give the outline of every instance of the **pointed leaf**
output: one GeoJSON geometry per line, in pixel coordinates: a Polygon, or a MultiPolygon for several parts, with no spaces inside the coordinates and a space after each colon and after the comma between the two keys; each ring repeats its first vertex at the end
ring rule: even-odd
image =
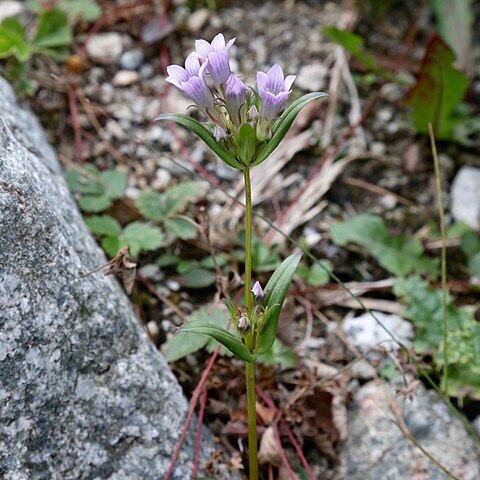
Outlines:
{"type": "Polygon", "coordinates": [[[285,136],[292,125],[296,117],[305,106],[312,101],[327,96],[327,94],[320,92],[312,92],[301,97],[290,105],[273,127],[273,135],[266,145],[263,146],[258,153],[256,159],[250,166],[254,166],[264,161],[277,147],[285,136]]]}
{"type": "Polygon", "coordinates": [[[237,143],[238,155],[244,164],[248,166],[254,157],[256,150],[256,142],[257,142],[255,129],[248,123],[243,123],[239,130],[239,134],[237,143]]]}
{"type": "Polygon", "coordinates": [[[267,352],[272,346],[275,341],[278,321],[283,303],[301,257],[301,253],[295,253],[286,258],[278,268],[274,271],[265,288],[266,294],[264,304],[269,309],[277,305],[279,306],[273,310],[267,323],[257,337],[256,347],[255,352],[259,354],[267,352]]]}
{"type": "Polygon", "coordinates": [[[201,123],[187,115],[181,114],[166,113],[158,116],[154,121],[169,120],[174,121],[188,129],[197,136],[216,154],[226,163],[233,168],[242,170],[243,166],[239,163],[237,159],[219,145],[212,134],[201,123]]]}
{"type": "Polygon", "coordinates": [[[192,321],[194,322],[189,322],[181,326],[178,331],[180,333],[193,333],[206,335],[213,338],[224,346],[239,358],[249,363],[254,362],[256,357],[249,352],[246,346],[242,343],[240,339],[228,331],[212,323],[201,321],[192,321]]]}
{"type": "Polygon", "coordinates": [[[68,22],[67,16],[63,12],[54,9],[54,10],[45,11],[40,17],[33,43],[36,49],[61,47],[70,45],[72,38],[71,28],[68,22]]]}

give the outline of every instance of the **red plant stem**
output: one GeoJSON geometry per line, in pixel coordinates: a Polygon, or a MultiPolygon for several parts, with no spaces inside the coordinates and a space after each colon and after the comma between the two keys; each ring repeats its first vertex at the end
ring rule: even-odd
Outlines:
{"type": "Polygon", "coordinates": [[[84,163],[83,151],[83,147],[80,122],[77,104],[77,96],[75,86],[69,83],[68,88],[68,100],[71,117],[71,122],[74,133],[75,153],[76,158],[79,163],[84,163]]]}
{"type": "Polygon", "coordinates": [[[282,428],[286,433],[292,445],[295,449],[298,456],[304,468],[307,473],[309,480],[315,480],[313,472],[304,455],[303,451],[301,447],[287,423],[281,417],[281,411],[277,408],[272,400],[257,386],[257,393],[260,398],[266,403],[269,409],[275,413],[274,423],[277,423],[279,421],[282,428]]]}
{"type": "Polygon", "coordinates": [[[207,379],[218,355],[221,347],[222,346],[218,345],[211,357],[201,377],[199,382],[192,395],[190,402],[188,411],[181,434],[174,451],[169,468],[165,477],[164,480],[169,480],[172,474],[183,444],[194,413],[195,407],[202,392],[207,379]]]}
{"type": "Polygon", "coordinates": [[[270,463],[269,465],[269,471],[268,469],[269,480],[274,480],[273,471],[273,467],[270,463]]]}
{"type": "Polygon", "coordinates": [[[208,395],[208,389],[204,385],[200,402],[200,407],[197,422],[197,431],[195,443],[194,457],[192,473],[192,480],[194,480],[197,476],[200,459],[201,442],[203,422],[208,395]]]}
{"type": "Polygon", "coordinates": [[[297,477],[290,464],[287,458],[284,450],[282,446],[280,435],[278,429],[277,425],[272,425],[272,426],[277,444],[280,457],[289,475],[292,480],[297,480],[297,477]]]}

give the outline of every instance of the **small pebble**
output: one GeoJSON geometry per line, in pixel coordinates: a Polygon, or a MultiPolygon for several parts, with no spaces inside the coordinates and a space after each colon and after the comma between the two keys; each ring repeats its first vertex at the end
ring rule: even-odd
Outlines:
{"type": "Polygon", "coordinates": [[[22,12],[24,7],[21,2],[5,0],[0,2],[0,22],[6,18],[13,17],[18,15],[22,12]]]}
{"type": "Polygon", "coordinates": [[[109,32],[105,33],[102,33],[92,36],[86,45],[86,49],[88,57],[95,62],[106,64],[111,64],[117,62],[123,50],[123,44],[121,35],[116,32],[109,32]]]}
{"type": "Polygon", "coordinates": [[[125,70],[136,70],[140,66],[144,59],[144,55],[142,51],[138,49],[128,50],[128,51],[124,52],[120,58],[120,67],[125,70]]]}
{"type": "Polygon", "coordinates": [[[308,91],[320,91],[325,88],[326,84],[326,77],[328,73],[328,69],[321,63],[317,62],[310,64],[306,65],[301,68],[298,74],[295,82],[295,86],[303,90],[308,91]]]}
{"type": "Polygon", "coordinates": [[[115,75],[111,83],[115,86],[121,87],[128,86],[137,82],[140,80],[140,76],[138,72],[129,70],[119,70],[115,75]]]}
{"type": "Polygon", "coordinates": [[[200,8],[191,14],[187,21],[187,28],[189,32],[194,33],[198,33],[205,25],[208,21],[210,16],[210,11],[206,8],[200,8]]]}
{"type": "Polygon", "coordinates": [[[152,77],[154,73],[154,67],[150,64],[145,64],[141,66],[140,71],[140,75],[142,79],[147,79],[152,77]]]}

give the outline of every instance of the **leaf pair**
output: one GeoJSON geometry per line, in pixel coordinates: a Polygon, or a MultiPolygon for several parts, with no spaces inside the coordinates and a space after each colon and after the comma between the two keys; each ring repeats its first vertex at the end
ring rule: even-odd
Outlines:
{"type": "Polygon", "coordinates": [[[244,124],[240,127],[238,136],[236,139],[236,150],[235,155],[228,151],[215,139],[213,135],[206,127],[196,120],[184,114],[165,113],[158,116],[154,121],[167,120],[171,120],[185,127],[200,138],[216,155],[228,165],[237,170],[242,170],[247,166],[254,166],[263,162],[278,146],[289,130],[300,111],[309,103],[314,100],[327,96],[324,92],[314,92],[305,95],[294,102],[290,106],[274,124],[272,130],[272,136],[268,142],[260,143],[256,137],[256,133],[254,127],[249,124],[244,124]]]}
{"type": "MultiPolygon", "coordinates": [[[[263,354],[269,351],[275,342],[276,334],[280,312],[288,290],[301,257],[298,253],[290,256],[284,260],[274,273],[267,284],[266,289],[267,292],[264,304],[268,316],[262,330],[258,332],[256,339],[256,345],[253,353],[248,349],[240,337],[209,321],[194,321],[188,322],[179,328],[179,333],[190,333],[206,335],[216,340],[239,358],[248,363],[255,362],[257,354],[263,354]]],[[[236,318],[235,308],[231,302],[227,302],[229,307],[232,318],[236,318]]]]}

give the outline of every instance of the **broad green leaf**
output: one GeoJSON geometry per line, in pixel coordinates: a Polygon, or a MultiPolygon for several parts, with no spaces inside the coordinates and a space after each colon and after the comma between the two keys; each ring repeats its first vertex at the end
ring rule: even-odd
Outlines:
{"type": "Polygon", "coordinates": [[[113,199],[104,193],[103,195],[93,196],[95,195],[84,195],[79,198],[78,203],[81,209],[86,212],[96,213],[101,212],[109,208],[113,203],[113,199]]]}
{"type": "Polygon", "coordinates": [[[260,148],[255,160],[252,162],[251,166],[257,165],[264,161],[278,146],[285,136],[299,113],[307,104],[314,100],[327,96],[327,94],[320,92],[313,92],[303,96],[291,104],[277,121],[272,129],[273,133],[272,137],[264,146],[260,148]]]}
{"type": "Polygon", "coordinates": [[[190,221],[184,218],[175,217],[168,219],[165,223],[165,227],[168,232],[175,237],[185,240],[192,239],[197,237],[198,231],[194,224],[190,221]]]}
{"type": "Polygon", "coordinates": [[[85,218],[85,222],[89,228],[94,234],[102,236],[109,236],[114,237],[119,235],[121,231],[121,227],[118,221],[110,216],[106,215],[100,216],[93,216],[85,218]]]}
{"type": "Polygon", "coordinates": [[[176,255],[170,254],[164,254],[157,259],[156,263],[160,268],[175,265],[180,261],[180,257],[176,255]]]}
{"type": "Polygon", "coordinates": [[[322,260],[318,263],[315,263],[310,267],[303,265],[299,266],[298,271],[299,276],[305,280],[309,285],[316,287],[324,285],[329,282],[329,274],[332,270],[332,264],[327,260],[322,260]]]}
{"type": "Polygon", "coordinates": [[[104,193],[105,189],[99,181],[98,182],[99,173],[98,169],[92,165],[88,165],[81,169],[69,169],[66,174],[66,179],[70,189],[75,192],[93,195],[100,195],[104,193]]]}
{"type": "Polygon", "coordinates": [[[92,0],[60,0],[58,5],[68,16],[72,24],[76,23],[78,20],[83,19],[88,22],[93,22],[99,18],[102,12],[102,10],[96,2],[92,0]]]}
{"type": "Polygon", "coordinates": [[[28,41],[25,29],[18,19],[11,17],[4,19],[0,25],[0,58],[6,58],[13,55],[20,62],[24,62],[29,59],[32,53],[31,46],[28,41]]]}
{"type": "Polygon", "coordinates": [[[257,141],[255,129],[248,123],[246,123],[241,125],[238,136],[237,147],[238,155],[244,165],[249,165],[254,157],[256,150],[256,145],[257,141]]]}
{"type": "Polygon", "coordinates": [[[254,362],[256,357],[249,352],[246,346],[242,343],[240,339],[228,331],[211,323],[202,321],[195,321],[193,322],[188,322],[179,328],[179,333],[189,333],[200,334],[209,336],[217,341],[239,358],[249,363],[254,362]]]}
{"type": "Polygon", "coordinates": [[[131,241],[138,243],[141,249],[148,251],[155,250],[164,244],[164,236],[161,230],[157,227],[140,221],[136,221],[131,223],[124,228],[119,238],[120,238],[121,243],[127,244],[131,241]]]}
{"type": "Polygon", "coordinates": [[[282,369],[296,368],[297,362],[297,358],[294,351],[290,348],[286,346],[277,338],[274,342],[272,348],[265,353],[257,356],[257,362],[266,365],[277,366],[282,369]]]}
{"type": "MultiPolygon", "coordinates": [[[[119,238],[115,236],[116,237],[106,237],[102,240],[101,244],[103,249],[110,257],[115,257],[121,246],[119,238]]],[[[131,247],[130,252],[132,256],[136,256],[138,253],[138,249],[137,247],[137,251],[134,251],[131,247]]]]}
{"type": "Polygon", "coordinates": [[[416,130],[420,133],[428,133],[428,123],[432,124],[437,139],[446,140],[451,139],[457,121],[453,115],[454,108],[463,100],[468,87],[468,79],[463,73],[454,67],[455,57],[451,49],[436,35],[429,44],[423,62],[418,80],[407,96],[406,102],[412,107],[412,114],[416,130]]]}
{"type": "Polygon", "coordinates": [[[205,288],[210,286],[214,284],[216,280],[216,274],[210,270],[198,267],[191,268],[180,277],[180,282],[185,286],[189,288],[205,288]]]}
{"type": "Polygon", "coordinates": [[[72,41],[72,35],[71,28],[68,22],[67,16],[63,12],[56,9],[44,11],[40,16],[33,41],[34,45],[37,50],[47,48],[64,47],[69,45],[72,41]]]}
{"type": "Polygon", "coordinates": [[[167,362],[174,362],[205,347],[209,340],[209,338],[204,335],[187,333],[176,333],[165,343],[162,352],[167,362]]]}
{"type": "Polygon", "coordinates": [[[158,116],[154,121],[174,121],[188,129],[197,136],[216,154],[226,163],[233,168],[241,170],[244,168],[236,158],[220,146],[213,136],[201,123],[187,115],[181,114],[166,113],[158,116]]]}
{"type": "Polygon", "coordinates": [[[391,236],[381,218],[370,214],[361,214],[347,221],[331,226],[330,233],[333,241],[340,246],[344,246],[350,242],[362,245],[370,252],[385,269],[398,276],[402,276],[413,272],[426,273],[436,276],[438,272],[438,261],[427,257],[423,255],[423,248],[419,239],[402,236],[391,236]]]}
{"type": "Polygon", "coordinates": [[[162,209],[162,198],[160,194],[156,192],[150,191],[145,191],[140,194],[137,200],[137,205],[143,217],[155,221],[160,221],[164,219],[164,215],[162,209]]]}
{"type": "Polygon", "coordinates": [[[121,198],[124,194],[125,190],[127,186],[128,179],[126,173],[115,170],[107,170],[100,173],[100,180],[104,185],[108,195],[114,199],[121,198]]]}
{"type": "Polygon", "coordinates": [[[255,352],[259,354],[267,352],[272,346],[275,340],[279,316],[283,303],[301,257],[301,253],[295,253],[286,258],[282,263],[275,271],[270,278],[265,288],[266,296],[263,304],[270,309],[277,304],[279,307],[270,317],[268,322],[261,333],[257,337],[255,352]]]}
{"type": "Polygon", "coordinates": [[[223,254],[219,254],[214,256],[215,258],[215,262],[214,261],[212,257],[212,255],[210,255],[202,259],[199,263],[200,266],[206,268],[211,269],[215,269],[215,264],[221,267],[225,266],[228,262],[228,256],[223,254]]]}

